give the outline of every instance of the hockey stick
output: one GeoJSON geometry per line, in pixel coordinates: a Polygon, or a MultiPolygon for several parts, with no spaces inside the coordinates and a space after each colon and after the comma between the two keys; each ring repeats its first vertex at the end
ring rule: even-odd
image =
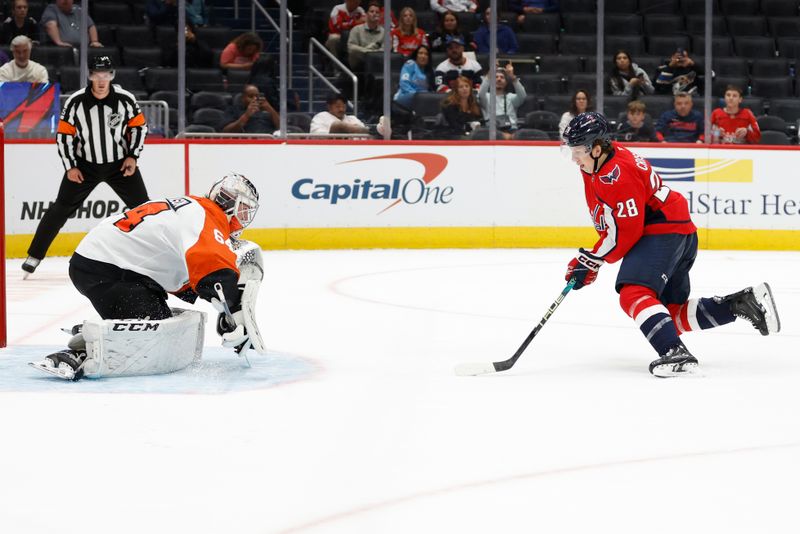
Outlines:
{"type": "Polygon", "coordinates": [[[504,371],[513,367],[516,362],[531,342],[558,307],[576,283],[576,279],[572,278],[551,305],[538,324],[530,333],[511,358],[506,360],[492,363],[466,363],[460,364],[455,367],[455,374],[459,376],[472,376],[504,371]]]}

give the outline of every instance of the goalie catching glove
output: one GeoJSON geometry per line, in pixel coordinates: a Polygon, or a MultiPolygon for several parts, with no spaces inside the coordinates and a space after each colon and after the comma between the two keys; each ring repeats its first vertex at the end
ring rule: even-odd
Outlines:
{"type": "Polygon", "coordinates": [[[579,289],[592,283],[596,280],[600,267],[605,263],[604,260],[597,258],[581,248],[578,255],[570,261],[565,277],[566,282],[574,278],[576,282],[573,289],[579,289]]]}
{"type": "Polygon", "coordinates": [[[249,335],[245,327],[244,312],[240,310],[232,314],[235,324],[230,324],[227,314],[223,312],[218,314],[216,331],[222,337],[222,346],[230,348],[236,348],[238,353],[241,346],[245,344],[249,339],[249,335]]]}

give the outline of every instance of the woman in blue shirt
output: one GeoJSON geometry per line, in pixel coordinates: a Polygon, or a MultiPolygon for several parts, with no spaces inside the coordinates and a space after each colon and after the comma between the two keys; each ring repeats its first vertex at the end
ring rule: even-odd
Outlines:
{"type": "Polygon", "coordinates": [[[394,97],[394,101],[403,106],[410,108],[413,101],[414,94],[420,92],[429,92],[433,90],[433,81],[434,75],[432,66],[430,62],[430,50],[426,45],[421,45],[412,53],[411,58],[403,65],[400,75],[399,88],[394,97]]]}

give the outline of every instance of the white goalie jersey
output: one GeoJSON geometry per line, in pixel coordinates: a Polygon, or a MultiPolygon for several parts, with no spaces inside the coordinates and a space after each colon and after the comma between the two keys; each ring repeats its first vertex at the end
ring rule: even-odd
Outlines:
{"type": "Polygon", "coordinates": [[[76,253],[88,259],[104,262],[150,277],[168,292],[177,292],[188,287],[195,289],[197,283],[209,274],[222,269],[231,269],[238,274],[237,257],[230,247],[230,227],[226,217],[213,201],[202,197],[185,196],[175,198],[156,200],[141,205],[123,214],[107,218],[83,239],[77,248],[76,253]]]}

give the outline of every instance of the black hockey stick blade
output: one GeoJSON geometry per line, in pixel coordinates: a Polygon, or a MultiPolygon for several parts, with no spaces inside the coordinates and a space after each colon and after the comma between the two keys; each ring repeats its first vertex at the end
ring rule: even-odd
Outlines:
{"type": "Polygon", "coordinates": [[[492,363],[465,363],[457,365],[454,370],[456,375],[461,376],[474,376],[505,371],[513,367],[516,362],[531,342],[558,307],[569,292],[574,286],[577,280],[573,278],[569,282],[551,305],[536,327],[531,331],[525,340],[517,350],[512,357],[506,360],[492,363]]]}

